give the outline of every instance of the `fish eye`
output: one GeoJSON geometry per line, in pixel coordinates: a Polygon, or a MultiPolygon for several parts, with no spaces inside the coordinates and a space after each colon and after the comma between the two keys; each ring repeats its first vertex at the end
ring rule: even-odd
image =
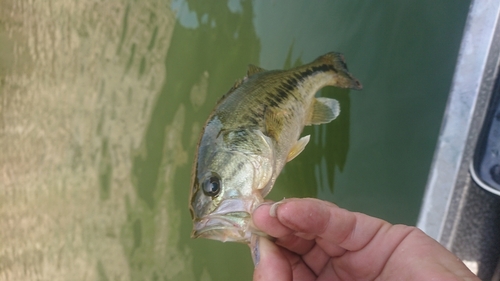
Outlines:
{"type": "Polygon", "coordinates": [[[216,174],[215,173],[211,173],[211,175],[204,181],[202,185],[202,189],[205,195],[207,196],[214,197],[218,195],[220,193],[221,187],[220,177],[216,174]]]}

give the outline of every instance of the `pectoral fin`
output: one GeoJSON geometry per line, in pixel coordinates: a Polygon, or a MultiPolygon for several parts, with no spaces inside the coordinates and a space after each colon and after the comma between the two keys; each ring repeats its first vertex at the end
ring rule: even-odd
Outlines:
{"type": "Polygon", "coordinates": [[[287,156],[287,160],[286,161],[288,162],[292,160],[302,152],[309,141],[310,139],[310,134],[299,139],[295,144],[290,151],[287,156]]]}
{"type": "Polygon", "coordinates": [[[320,124],[329,123],[339,115],[340,111],[340,107],[338,101],[334,99],[320,97],[314,99],[310,109],[310,113],[309,118],[304,125],[316,125],[320,124]]]}
{"type": "Polygon", "coordinates": [[[270,107],[266,107],[264,114],[265,128],[265,133],[270,137],[276,140],[277,141],[279,140],[279,136],[283,128],[284,120],[284,113],[278,109],[270,107]]]}

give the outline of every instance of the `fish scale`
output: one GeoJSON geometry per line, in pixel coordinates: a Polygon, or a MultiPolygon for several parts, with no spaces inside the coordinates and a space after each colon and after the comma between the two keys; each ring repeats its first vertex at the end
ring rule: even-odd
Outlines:
{"type": "Polygon", "coordinates": [[[328,53],[308,64],[287,70],[276,70],[268,71],[256,66],[250,65],[246,76],[237,82],[218,102],[209,117],[201,134],[193,167],[190,201],[190,209],[193,219],[193,230],[192,237],[201,237],[223,241],[250,242],[252,235],[264,235],[251,224],[251,214],[256,205],[261,203],[272,188],[276,179],[286,163],[302,152],[311,136],[299,138],[304,126],[327,123],[335,119],[340,112],[339,103],[335,100],[323,97],[315,97],[315,93],[324,86],[334,86],[343,88],[362,89],[361,83],[348,72],[342,55],[338,53],[328,53]]]}

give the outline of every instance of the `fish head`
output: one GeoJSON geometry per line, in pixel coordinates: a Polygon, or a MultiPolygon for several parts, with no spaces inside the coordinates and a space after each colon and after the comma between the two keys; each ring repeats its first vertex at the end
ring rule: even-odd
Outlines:
{"type": "Polygon", "coordinates": [[[220,135],[221,140],[213,142],[209,145],[204,144],[202,139],[194,166],[190,202],[190,209],[193,220],[193,227],[192,238],[200,237],[223,241],[232,241],[248,243],[252,233],[259,232],[251,224],[251,215],[254,208],[264,200],[261,191],[270,182],[272,171],[271,158],[261,154],[250,153],[245,148],[254,145],[262,145],[249,137],[250,143],[245,143],[241,149],[227,142],[228,138],[220,135]]]}
{"type": "Polygon", "coordinates": [[[247,238],[250,220],[250,215],[255,205],[263,201],[262,197],[258,192],[254,192],[254,171],[252,163],[244,159],[239,153],[223,152],[219,152],[214,156],[213,163],[196,175],[193,180],[191,203],[191,212],[194,224],[192,236],[212,239],[224,241],[240,241],[244,242],[247,238]],[[234,160],[238,161],[236,165],[229,164],[234,160]],[[220,162],[222,160],[228,163],[220,162]]]}

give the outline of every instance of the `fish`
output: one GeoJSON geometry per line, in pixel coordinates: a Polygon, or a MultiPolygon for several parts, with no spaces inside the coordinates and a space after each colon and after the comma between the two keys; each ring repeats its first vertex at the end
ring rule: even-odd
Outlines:
{"type": "Polygon", "coordinates": [[[333,120],[341,113],[338,100],[325,97],[316,97],[316,92],[326,86],[331,86],[361,90],[363,85],[349,73],[343,55],[335,52],[330,52],[307,64],[286,70],[266,70],[254,65],[249,65],[246,76],[240,80],[218,101],[206,122],[200,136],[194,161],[192,173],[189,208],[193,222],[192,238],[204,238],[222,241],[230,241],[250,244],[253,237],[266,236],[252,224],[251,213],[258,205],[264,202],[264,198],[271,190],[284,165],[293,159],[303,151],[310,139],[310,135],[300,137],[304,126],[324,124],[333,120]]]}

